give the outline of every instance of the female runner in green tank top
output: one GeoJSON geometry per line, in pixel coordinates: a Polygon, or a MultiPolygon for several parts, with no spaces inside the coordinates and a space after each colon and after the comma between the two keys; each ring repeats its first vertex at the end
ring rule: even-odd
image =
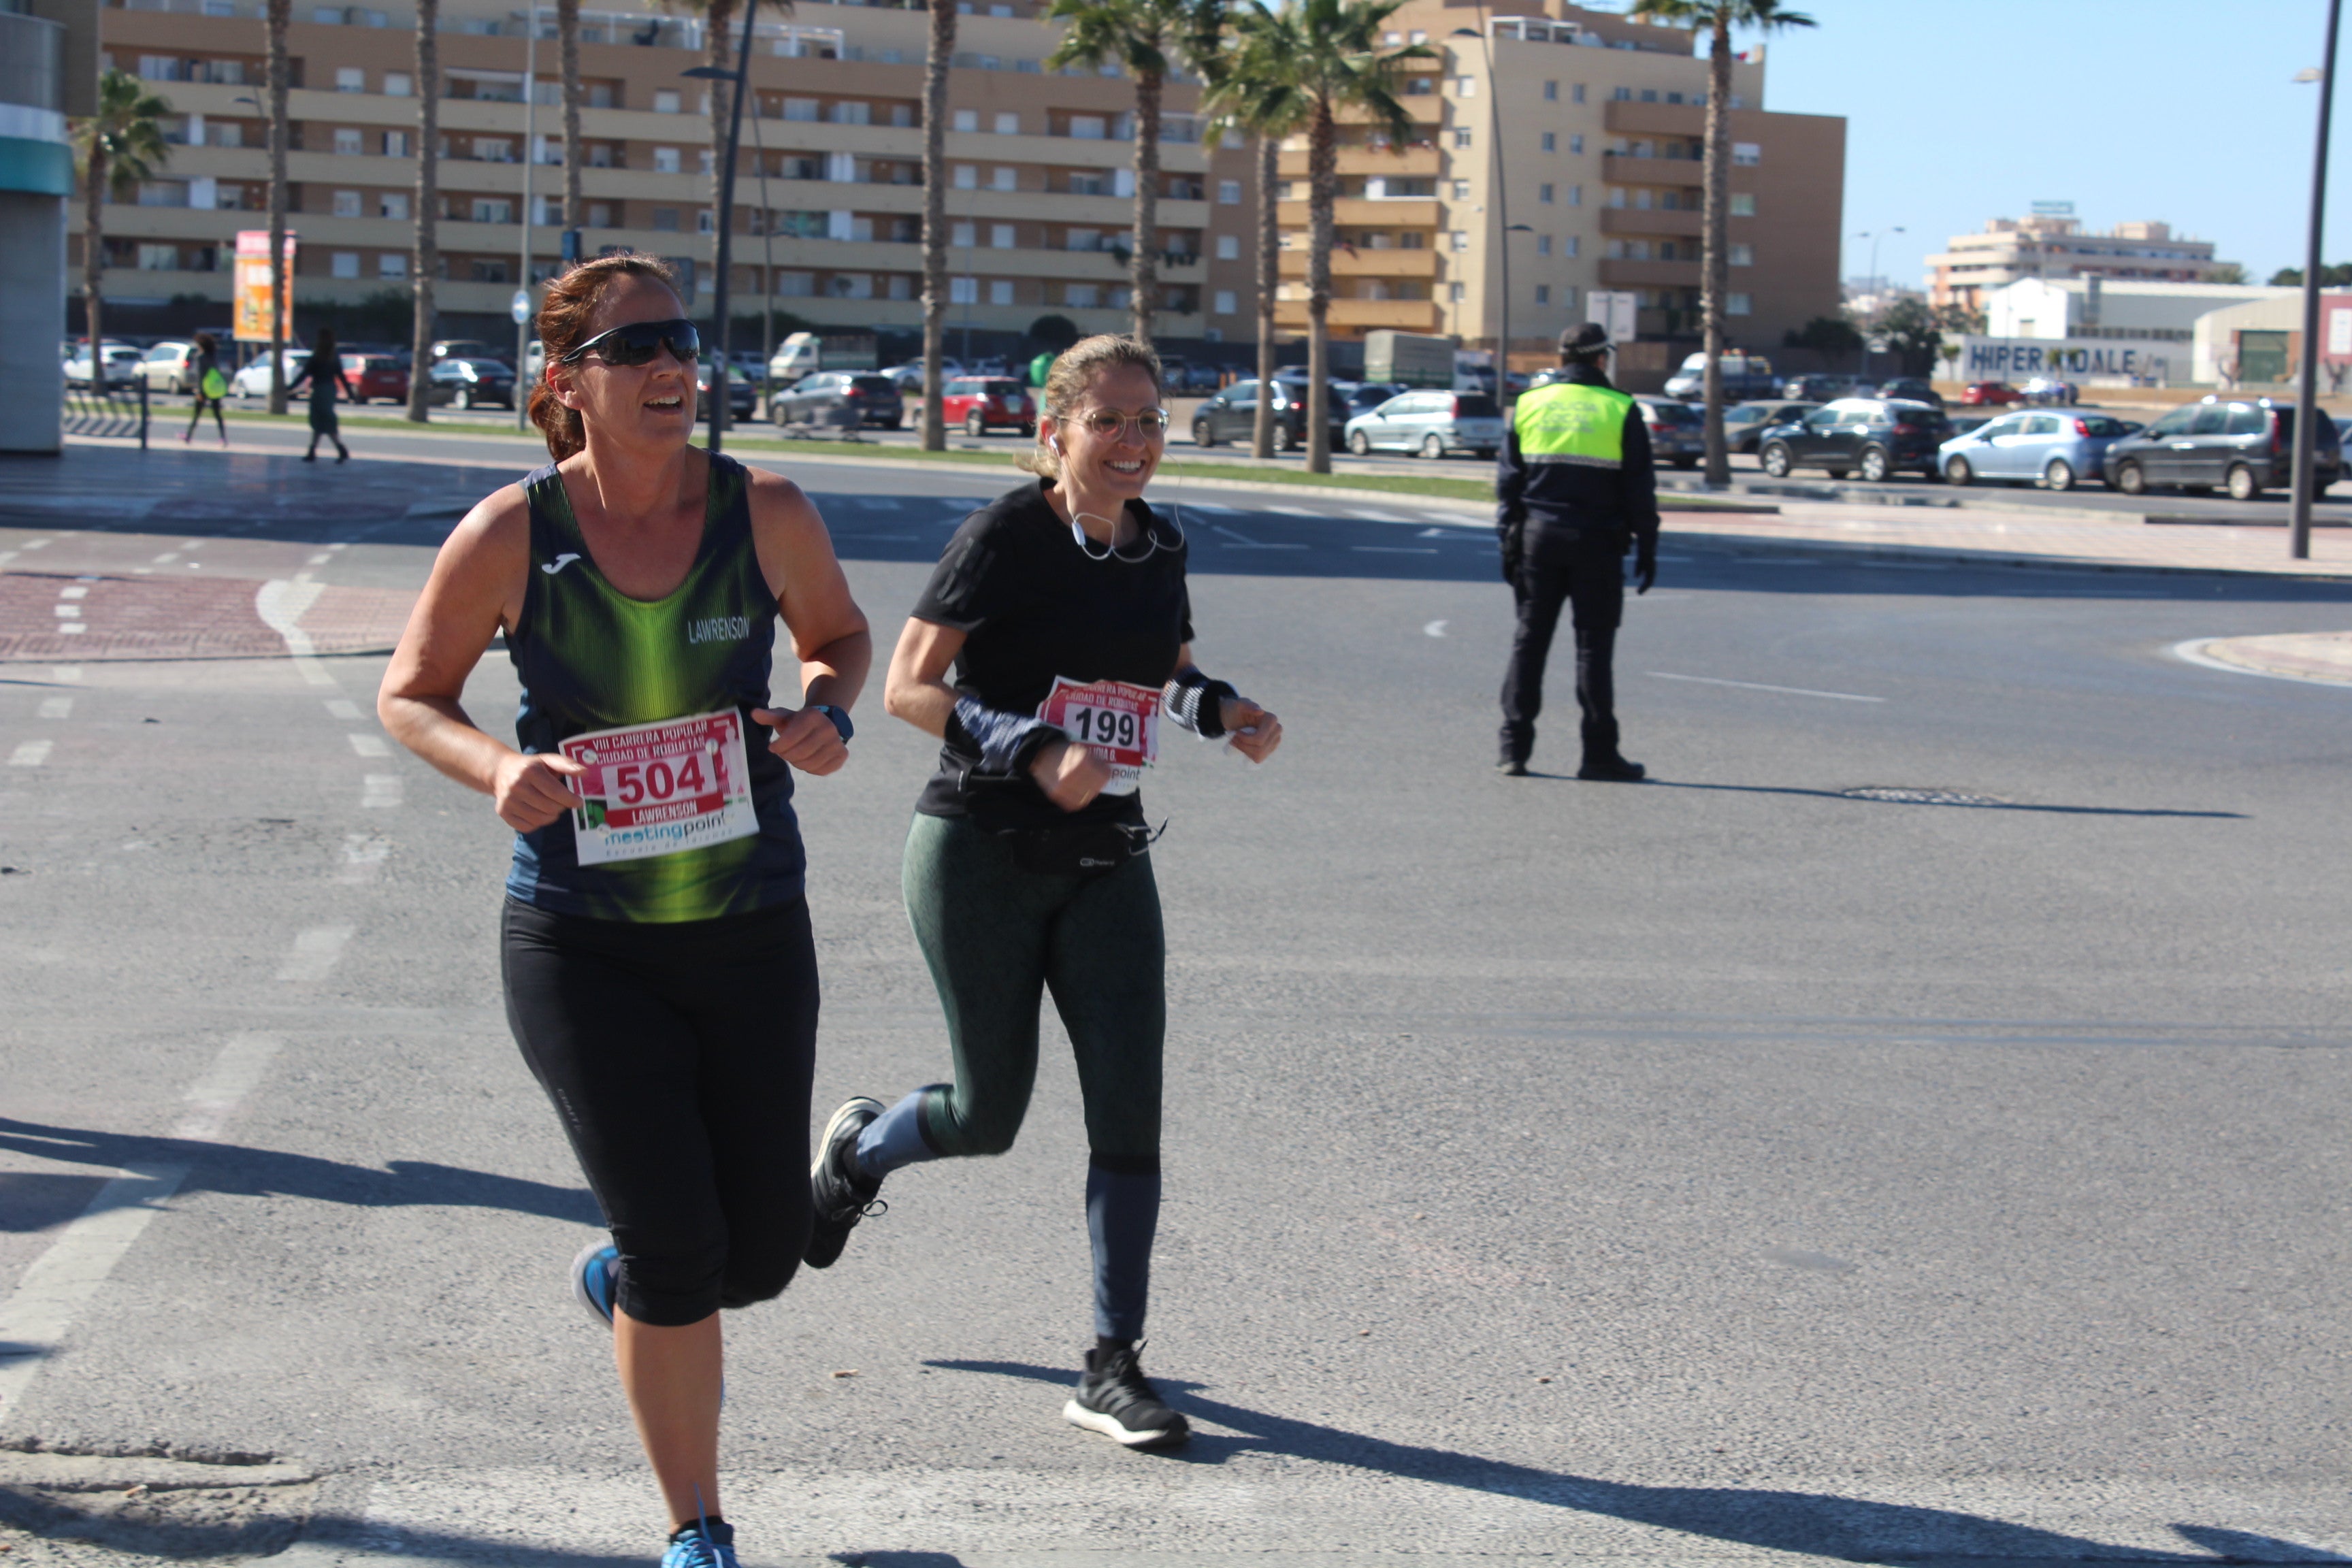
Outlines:
{"type": "Polygon", "coordinates": [[[669,1514],[665,1568],[735,1568],[717,1480],[722,1350],[718,1311],[775,1297],[793,1275],[811,1232],[805,1142],[818,995],[791,773],[831,774],[847,761],[848,710],[867,676],[871,643],[816,510],[794,484],[692,447],[698,338],[661,263],[625,253],[578,265],[550,286],[539,315],[547,368],[530,405],[555,462],[475,507],[445,545],[385,679],[378,710],[391,732],[446,775],[488,796],[517,837],[501,929],[509,1019],[526,1059],[554,1103],[613,1233],[573,1260],[572,1290],[611,1331],[620,1379],[669,1514]],[[476,728],[459,702],[469,671],[501,631],[524,689],[515,747],[476,728]],[[791,633],[806,705],[786,709],[768,692],[775,616],[791,633]]]}

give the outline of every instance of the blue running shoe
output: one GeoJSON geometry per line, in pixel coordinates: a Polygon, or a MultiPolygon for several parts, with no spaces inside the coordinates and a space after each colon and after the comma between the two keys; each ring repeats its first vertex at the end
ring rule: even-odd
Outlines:
{"type": "Polygon", "coordinates": [[[574,1258],[569,1273],[575,1300],[602,1324],[609,1330],[614,1324],[619,1266],[617,1248],[609,1242],[591,1242],[574,1258]]]}
{"type": "Polygon", "coordinates": [[[712,1519],[682,1528],[671,1537],[663,1557],[661,1568],[738,1568],[732,1527],[722,1520],[712,1519]]]}

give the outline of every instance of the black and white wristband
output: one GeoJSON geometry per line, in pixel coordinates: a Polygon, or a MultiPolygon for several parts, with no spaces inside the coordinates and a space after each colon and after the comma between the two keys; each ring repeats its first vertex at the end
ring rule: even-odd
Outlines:
{"type": "Polygon", "coordinates": [[[1178,726],[1206,739],[1217,739],[1225,733],[1222,717],[1222,700],[1240,696],[1231,685],[1207,677],[1196,668],[1186,668],[1168,681],[1162,691],[1163,710],[1178,726]]]}
{"type": "Polygon", "coordinates": [[[1047,744],[1068,738],[1061,729],[1034,716],[1008,713],[987,707],[971,696],[960,696],[954,706],[954,718],[981,754],[983,772],[1011,775],[1022,773],[1047,744]]]}

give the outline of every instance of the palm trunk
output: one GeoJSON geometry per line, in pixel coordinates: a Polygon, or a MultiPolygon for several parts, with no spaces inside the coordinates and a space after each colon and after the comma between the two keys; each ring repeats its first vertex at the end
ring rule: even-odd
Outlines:
{"type": "Polygon", "coordinates": [[[1704,254],[1702,293],[1704,370],[1705,479],[1711,486],[1728,484],[1730,477],[1723,418],[1722,359],[1727,281],[1727,174],[1730,159],[1730,93],[1732,71],[1729,6],[1717,7],[1710,56],[1710,86],[1706,113],[1703,203],[1704,254]]]}
{"type": "Polygon", "coordinates": [[[1257,374],[1259,393],[1253,426],[1253,455],[1260,459],[1272,457],[1272,414],[1268,394],[1276,369],[1276,302],[1279,282],[1279,229],[1277,207],[1279,142],[1271,135],[1258,137],[1257,205],[1257,374]]]}
{"type": "Polygon", "coordinates": [[[1329,100],[1317,99],[1309,126],[1309,228],[1308,289],[1309,342],[1307,447],[1307,470],[1315,473],[1329,473],[1328,310],[1329,306],[1336,189],[1336,126],[1329,100]]]}
{"type": "Polygon", "coordinates": [[[417,164],[414,220],[412,359],[406,418],[420,425],[429,420],[431,351],[437,323],[435,289],[438,267],[437,222],[440,199],[437,182],[437,19],[439,0],[418,0],[415,61],[417,99],[417,164]]]}
{"type": "Polygon", "coordinates": [[[1157,213],[1160,176],[1160,141],[1163,76],[1158,71],[1137,73],[1134,165],[1136,185],[1132,247],[1129,260],[1132,336],[1149,345],[1158,291],[1158,232],[1157,213]]]}
{"type": "Polygon", "coordinates": [[[923,100],[924,157],[923,272],[924,384],[919,447],[929,451],[944,451],[946,439],[941,396],[945,319],[949,309],[947,265],[946,168],[944,145],[950,68],[955,49],[957,16],[954,0],[929,0],[929,27],[923,100]]]}
{"type": "Polygon", "coordinates": [[[577,231],[584,226],[582,166],[583,160],[581,122],[583,89],[580,69],[580,0],[556,0],[562,98],[563,226],[567,231],[577,231]]]}
{"type": "MultiPolygon", "coordinates": [[[[724,174],[721,164],[726,156],[733,82],[712,79],[705,82],[709,90],[711,161],[710,187],[711,234],[714,281],[722,229],[730,223],[731,214],[719,209],[719,197],[724,174]]],[[[733,62],[729,47],[730,28],[735,6],[734,0],[707,0],[706,65],[732,76],[733,62]]],[[[726,323],[713,320],[712,341],[724,341],[726,323]]]]}
{"type": "Polygon", "coordinates": [[[270,271],[270,351],[268,413],[281,416],[287,410],[284,359],[289,282],[285,258],[288,195],[289,95],[290,68],[288,47],[291,0],[268,0],[266,12],[267,39],[266,75],[268,122],[270,271]]]}
{"type": "Polygon", "coordinates": [[[102,273],[104,256],[103,222],[103,198],[110,174],[107,156],[93,132],[85,178],[85,226],[83,268],[85,293],[85,331],[90,343],[93,393],[102,396],[105,390],[102,351],[102,273]]]}

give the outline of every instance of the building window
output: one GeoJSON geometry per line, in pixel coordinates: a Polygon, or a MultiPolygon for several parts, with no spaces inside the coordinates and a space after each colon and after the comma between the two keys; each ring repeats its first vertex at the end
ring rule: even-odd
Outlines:
{"type": "Polygon", "coordinates": [[[331,207],[332,215],[338,217],[358,217],[362,216],[362,196],[360,191],[346,191],[333,192],[331,207]]]}
{"type": "Polygon", "coordinates": [[[1466,252],[1470,247],[1470,236],[1467,230],[1452,231],[1452,248],[1457,252],[1466,252]]]}
{"type": "Polygon", "coordinates": [[[978,300],[978,280],[970,277],[954,277],[950,279],[950,302],[953,304],[966,304],[976,303],[978,300]]]}
{"type": "Polygon", "coordinates": [[[407,275],[407,255],[398,252],[379,253],[377,259],[377,274],[380,279],[390,280],[404,279],[407,275]]]}
{"type": "Polygon", "coordinates": [[[1535,297],[1535,303],[1539,306],[1549,305],[1550,301],[1549,298],[1550,290],[1549,285],[1537,285],[1534,291],[1535,297]]]}
{"type": "Polygon", "coordinates": [[[1746,292],[1732,291],[1727,294],[1727,314],[1739,316],[1752,314],[1752,295],[1746,292]]]}
{"type": "Polygon", "coordinates": [[[1013,248],[1017,246],[1015,226],[1009,224],[996,224],[992,226],[991,236],[991,247],[996,248],[1013,248]]]}
{"type": "Polygon", "coordinates": [[[1010,305],[1014,302],[1013,283],[1009,279],[992,279],[990,284],[990,303],[993,305],[1010,305]]]}
{"type": "Polygon", "coordinates": [[[1220,205],[1240,205],[1242,198],[1242,183],[1236,180],[1223,180],[1219,182],[1217,200],[1220,205]]]}
{"type": "Polygon", "coordinates": [[[1559,97],[1559,82],[1553,79],[1548,79],[1543,82],[1542,98],[1547,101],[1557,101],[1559,97]]]}
{"type": "Polygon", "coordinates": [[[652,226],[656,231],[675,232],[678,227],[678,210],[672,207],[655,207],[652,216],[652,226]]]}
{"type": "Polygon", "coordinates": [[[1562,249],[1562,255],[1568,258],[1577,258],[1580,252],[1580,236],[1570,235],[1564,238],[1562,249]]]}
{"type": "Polygon", "coordinates": [[[1555,200],[1555,187],[1550,184],[1543,184],[1538,185],[1538,204],[1553,204],[1555,200]]]}
{"type": "Polygon", "coordinates": [[[336,128],[333,137],[334,153],[341,155],[358,155],[362,153],[362,132],[356,128],[336,128]]]}
{"type": "Polygon", "coordinates": [[[1455,77],[1454,86],[1457,97],[1465,98],[1475,96],[1475,79],[1467,75],[1455,77]]]}
{"type": "Polygon", "coordinates": [[[1573,104],[1581,105],[1587,101],[1587,89],[1585,84],[1578,83],[1571,86],[1571,100],[1573,104]]]}
{"type": "Polygon", "coordinates": [[[832,105],[829,119],[832,123],[848,125],[866,125],[871,123],[871,104],[865,100],[841,100],[832,105]]]}
{"type": "Polygon", "coordinates": [[[1216,290],[1213,295],[1213,314],[1233,315],[1237,313],[1237,300],[1235,290],[1216,290]]]}
{"type": "Polygon", "coordinates": [[[410,216],[409,195],[405,193],[387,192],[378,195],[379,216],[387,219],[405,221],[410,216]]]}
{"type": "Polygon", "coordinates": [[[1580,207],[1582,204],[1582,188],[1580,184],[1569,186],[1567,205],[1573,207],[1580,207]]]}
{"type": "Polygon", "coordinates": [[[1571,133],[1570,140],[1570,150],[1572,153],[1580,154],[1584,152],[1584,136],[1580,133],[1571,133]]]}
{"type": "Polygon", "coordinates": [[[364,91],[364,72],[357,68],[337,68],[335,74],[335,91],[357,93],[364,91]]]}
{"type": "Polygon", "coordinates": [[[1467,150],[1473,147],[1473,132],[1468,128],[1457,128],[1454,132],[1453,145],[1457,150],[1467,150]]]}
{"type": "Polygon", "coordinates": [[[1016,111],[1004,111],[994,114],[992,124],[994,133],[1005,135],[1018,135],[1021,130],[1020,118],[1016,111]]]}
{"type": "Polygon", "coordinates": [[[1451,302],[1459,303],[1465,300],[1465,285],[1459,282],[1449,284],[1448,298],[1451,302]]]}
{"type": "Polygon", "coordinates": [[[383,95],[393,97],[409,97],[412,92],[412,81],[409,74],[387,72],[383,79],[383,95]]]}
{"type": "Polygon", "coordinates": [[[953,188],[963,190],[976,190],[979,185],[979,172],[976,166],[958,165],[953,168],[951,178],[953,188]]]}
{"type": "Polygon", "coordinates": [[[1001,166],[992,169],[992,189],[1002,192],[1012,192],[1017,189],[1018,177],[1016,169],[1007,166],[1001,166]]]}
{"type": "Polygon", "coordinates": [[[1465,178],[1453,181],[1453,199],[1458,202],[1467,202],[1470,198],[1470,182],[1465,178]]]}
{"type": "Polygon", "coordinates": [[[587,205],[587,226],[594,228],[610,228],[614,226],[613,209],[608,203],[592,203],[587,205]]]}
{"type": "Polygon", "coordinates": [[[1613,89],[1611,94],[1611,101],[1631,101],[1633,96],[1631,88],[1620,86],[1613,89]]]}
{"type": "Polygon", "coordinates": [[[1755,195],[1751,193],[1732,193],[1729,197],[1729,216],[1755,216],[1755,195]]]}
{"type": "Polygon", "coordinates": [[[953,110],[950,130],[961,132],[976,132],[979,128],[979,110],[967,109],[953,110]]]}
{"type": "Polygon", "coordinates": [[[387,157],[404,158],[410,155],[411,143],[409,132],[388,131],[383,133],[382,147],[383,154],[387,157]]]}
{"type": "Polygon", "coordinates": [[[709,209],[704,208],[697,211],[697,233],[708,235],[714,233],[713,215],[709,209]]]}
{"type": "Polygon", "coordinates": [[[820,119],[820,104],[814,99],[787,97],[783,103],[783,118],[789,121],[814,122],[820,119]]]}
{"type": "Polygon", "coordinates": [[[1084,309],[1097,308],[1099,301],[1099,289],[1092,284],[1070,283],[1064,286],[1064,302],[1066,307],[1084,309]]]}
{"type": "Polygon", "coordinates": [[[175,271],[181,269],[177,246],[169,244],[143,243],[137,247],[137,267],[142,270],[175,271]]]}
{"type": "Polygon", "coordinates": [[[1239,237],[1228,234],[1217,236],[1214,254],[1219,260],[1234,260],[1239,258],[1239,237]]]}
{"type": "Polygon", "coordinates": [[[1760,162],[1760,146],[1755,143],[1735,142],[1733,146],[1733,162],[1736,166],[1751,167],[1759,165],[1760,162]]]}
{"type": "Polygon", "coordinates": [[[472,221],[478,223],[504,225],[514,222],[512,202],[507,199],[476,197],[471,203],[472,221]]]}
{"type": "Polygon", "coordinates": [[[1752,245],[1733,243],[1728,247],[1728,265],[1735,267],[1751,267],[1754,262],[1753,248],[1752,245]]]}
{"type": "Polygon", "coordinates": [[[1549,258],[1552,253],[1552,237],[1547,233],[1537,236],[1536,253],[1539,258],[1549,258]]]}
{"type": "Polygon", "coordinates": [[[331,254],[331,276],[338,279],[357,279],[361,275],[361,254],[353,251],[338,251],[331,254]]]}
{"type": "Polygon", "coordinates": [[[653,168],[656,173],[675,174],[681,172],[681,153],[677,147],[657,147],[652,150],[653,168]]]}
{"type": "Polygon", "coordinates": [[[775,294],[780,297],[804,298],[814,295],[814,275],[804,271],[783,271],[776,274],[773,282],[775,294]]]}
{"type": "Polygon", "coordinates": [[[1556,137],[1555,132],[1546,132],[1541,133],[1540,142],[1540,150],[1546,153],[1553,153],[1557,151],[1556,137]]]}

